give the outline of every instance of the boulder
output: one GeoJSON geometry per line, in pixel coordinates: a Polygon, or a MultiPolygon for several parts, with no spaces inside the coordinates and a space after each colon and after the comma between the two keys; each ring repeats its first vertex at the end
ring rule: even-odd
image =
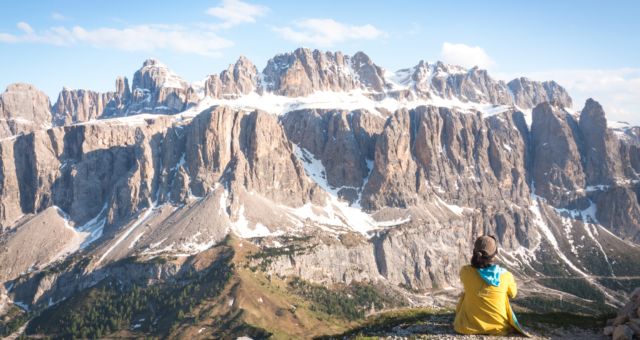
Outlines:
{"type": "Polygon", "coordinates": [[[626,325],[620,325],[615,328],[615,329],[612,335],[612,339],[615,340],[632,340],[634,335],[634,333],[632,329],[626,325]]]}

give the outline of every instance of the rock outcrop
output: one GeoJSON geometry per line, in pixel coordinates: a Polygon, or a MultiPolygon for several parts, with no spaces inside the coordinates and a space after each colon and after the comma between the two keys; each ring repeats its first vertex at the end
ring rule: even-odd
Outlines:
{"type": "Polygon", "coordinates": [[[604,330],[604,336],[610,336],[615,340],[631,340],[635,338],[640,338],[640,288],[636,288],[631,295],[629,300],[623,307],[619,309],[616,317],[607,321],[607,326],[604,330]]]}

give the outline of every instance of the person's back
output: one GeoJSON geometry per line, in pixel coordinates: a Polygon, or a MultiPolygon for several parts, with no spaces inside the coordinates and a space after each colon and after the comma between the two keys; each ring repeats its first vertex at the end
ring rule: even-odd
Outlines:
{"type": "Polygon", "coordinates": [[[454,325],[456,332],[464,334],[481,334],[502,335],[507,334],[514,330],[526,335],[521,329],[510,306],[509,298],[514,298],[517,293],[517,287],[512,274],[492,261],[497,253],[496,240],[489,236],[483,236],[476,241],[471,265],[464,266],[460,271],[460,278],[464,288],[464,293],[460,300],[456,309],[456,314],[454,325]]]}

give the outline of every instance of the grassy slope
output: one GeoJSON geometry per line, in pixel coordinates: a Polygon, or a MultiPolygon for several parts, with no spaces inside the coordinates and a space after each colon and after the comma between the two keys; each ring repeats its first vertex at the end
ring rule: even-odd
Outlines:
{"type": "Polygon", "coordinates": [[[222,336],[223,332],[233,336],[251,335],[250,328],[261,329],[271,334],[273,339],[305,338],[311,336],[319,335],[325,332],[340,332],[356,324],[342,318],[333,316],[318,310],[312,310],[313,303],[302,297],[291,293],[287,281],[273,276],[269,276],[260,271],[251,270],[246,263],[246,257],[250,254],[255,254],[259,249],[247,242],[234,240],[232,243],[236,252],[234,259],[235,271],[233,279],[217,301],[213,301],[202,305],[200,311],[208,315],[197,324],[185,325],[174,335],[194,337],[205,337],[213,335],[222,336]],[[224,328],[236,328],[232,333],[224,328]],[[237,327],[241,324],[248,328],[237,327]]]}

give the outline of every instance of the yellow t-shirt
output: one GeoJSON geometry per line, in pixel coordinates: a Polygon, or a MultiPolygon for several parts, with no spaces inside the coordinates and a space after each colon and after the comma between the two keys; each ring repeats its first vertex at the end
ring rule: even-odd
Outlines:
{"type": "Polygon", "coordinates": [[[505,335],[514,330],[526,335],[520,328],[509,303],[509,298],[514,298],[517,293],[517,287],[512,274],[505,270],[499,277],[499,286],[494,286],[489,284],[481,277],[476,268],[466,265],[460,271],[460,278],[464,288],[464,292],[457,306],[454,327],[455,331],[462,334],[476,334],[505,335]]]}

